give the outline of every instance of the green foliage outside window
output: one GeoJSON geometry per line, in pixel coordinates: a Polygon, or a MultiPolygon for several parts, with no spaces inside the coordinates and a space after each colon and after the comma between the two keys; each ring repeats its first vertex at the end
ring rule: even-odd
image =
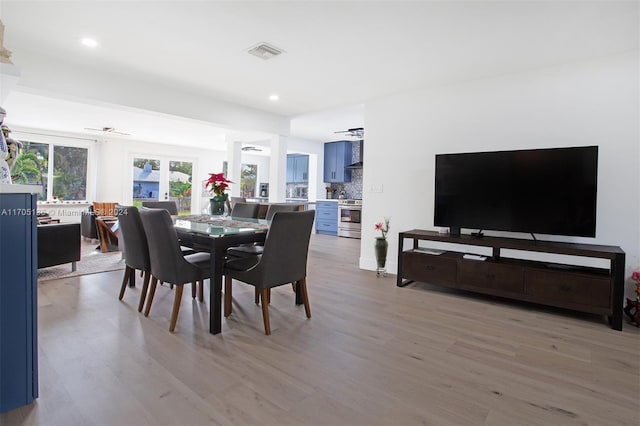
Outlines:
{"type": "Polygon", "coordinates": [[[47,194],[48,155],[50,145],[41,143],[27,141],[23,141],[23,150],[16,160],[16,162],[12,170],[12,177],[13,183],[19,184],[42,185],[43,191],[39,195],[39,200],[46,200],[47,194]]]}
{"type": "Polygon", "coordinates": [[[62,200],[86,200],[87,155],[89,151],[85,148],[58,146],[54,146],[54,168],[53,195],[62,200]]]}

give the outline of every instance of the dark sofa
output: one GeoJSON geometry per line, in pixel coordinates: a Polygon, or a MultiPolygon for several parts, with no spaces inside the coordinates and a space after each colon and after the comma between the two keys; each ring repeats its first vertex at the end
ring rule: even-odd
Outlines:
{"type": "Polygon", "coordinates": [[[57,224],[37,225],[38,251],[38,268],[42,268],[67,263],[72,263],[72,271],[76,271],[76,262],[81,259],[81,250],[80,223],[61,223],[57,224]]]}
{"type": "Polygon", "coordinates": [[[98,234],[95,219],[96,219],[96,215],[92,206],[91,205],[87,211],[81,213],[81,233],[83,237],[91,239],[98,239],[98,234]]]}

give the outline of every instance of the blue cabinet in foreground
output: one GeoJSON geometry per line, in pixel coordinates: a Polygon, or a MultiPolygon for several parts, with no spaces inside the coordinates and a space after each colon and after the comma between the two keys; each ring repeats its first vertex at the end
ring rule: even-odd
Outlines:
{"type": "Polygon", "coordinates": [[[37,252],[36,201],[37,195],[29,193],[10,193],[0,192],[0,412],[5,412],[30,403],[38,396],[37,347],[37,252]]]}

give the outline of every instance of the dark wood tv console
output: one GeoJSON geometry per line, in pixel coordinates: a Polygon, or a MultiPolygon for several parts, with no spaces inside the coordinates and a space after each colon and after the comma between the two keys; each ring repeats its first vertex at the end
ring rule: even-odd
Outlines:
{"type": "Polygon", "coordinates": [[[558,307],[608,316],[611,328],[622,331],[624,284],[625,253],[620,247],[599,245],[530,240],[484,236],[452,235],[424,230],[413,230],[399,233],[397,286],[402,287],[415,281],[558,307]],[[610,268],[598,268],[511,258],[501,256],[501,249],[507,249],[605,259],[610,261],[610,268]],[[464,251],[445,251],[440,254],[419,245],[419,241],[435,241],[460,245],[492,248],[492,255],[483,260],[464,259],[464,251]],[[413,240],[413,247],[405,251],[404,245],[405,239],[413,240]]]}

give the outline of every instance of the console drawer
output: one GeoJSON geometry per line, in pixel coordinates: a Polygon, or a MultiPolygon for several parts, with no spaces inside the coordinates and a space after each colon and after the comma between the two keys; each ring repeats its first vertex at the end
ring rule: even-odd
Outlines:
{"type": "Polygon", "coordinates": [[[458,264],[458,282],[464,287],[478,287],[484,289],[489,289],[521,294],[524,290],[524,272],[522,267],[475,260],[467,260],[461,259],[458,264]]]}
{"type": "Polygon", "coordinates": [[[525,290],[526,294],[549,302],[557,306],[561,306],[565,303],[607,308],[611,306],[611,280],[607,277],[595,277],[578,274],[527,270],[525,273],[525,290]]]}
{"type": "Polygon", "coordinates": [[[403,277],[411,280],[429,283],[455,285],[456,281],[456,273],[457,267],[455,258],[449,257],[445,254],[439,255],[433,255],[411,252],[405,252],[403,255],[403,266],[402,273],[403,277]]]}

